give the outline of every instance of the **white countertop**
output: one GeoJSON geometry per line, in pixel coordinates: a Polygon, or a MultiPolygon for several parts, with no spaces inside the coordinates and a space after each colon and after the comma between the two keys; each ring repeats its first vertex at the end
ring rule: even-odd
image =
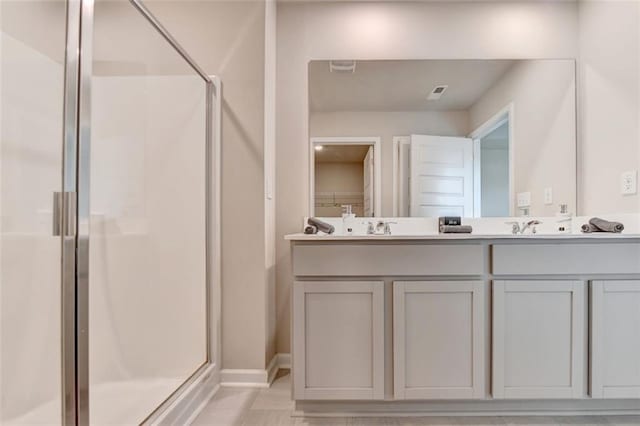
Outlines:
{"type": "MultiPolygon", "coordinates": [[[[640,214],[604,214],[599,216],[609,220],[624,223],[625,229],[622,233],[581,233],[581,226],[589,221],[590,217],[584,216],[567,218],[554,216],[542,217],[462,218],[463,224],[472,226],[474,232],[470,234],[438,234],[438,218],[409,218],[387,217],[375,218],[376,221],[389,222],[391,226],[391,235],[366,235],[366,221],[356,221],[351,225],[355,234],[347,235],[343,233],[344,225],[343,218],[317,218],[335,227],[336,233],[329,235],[322,233],[314,235],[306,235],[302,233],[295,233],[284,236],[286,240],[293,241],[378,241],[443,240],[536,240],[619,240],[640,239],[640,214]],[[511,235],[511,222],[516,221],[522,223],[534,219],[540,222],[536,227],[538,232],[534,235],[529,228],[525,235],[511,235]],[[567,232],[560,233],[558,229],[562,224],[567,228],[567,232]]],[[[306,216],[300,226],[304,227],[307,222],[306,216]]]]}
{"type": "Polygon", "coordinates": [[[309,234],[297,233],[286,235],[284,240],[295,241],[369,241],[388,240],[392,241],[403,240],[493,240],[497,239],[526,240],[560,240],[577,239],[586,240],[609,239],[640,239],[640,234],[627,234],[623,233],[584,233],[576,234],[572,233],[560,234],[527,234],[523,235],[501,234],[486,235],[482,234],[435,234],[413,235],[352,235],[330,234],[309,234]]]}

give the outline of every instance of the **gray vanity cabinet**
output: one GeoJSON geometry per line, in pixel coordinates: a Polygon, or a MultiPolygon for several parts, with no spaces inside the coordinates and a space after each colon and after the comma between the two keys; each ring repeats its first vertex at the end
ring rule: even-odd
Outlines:
{"type": "Polygon", "coordinates": [[[640,280],[614,281],[592,281],[591,287],[591,393],[593,398],[621,399],[626,398],[640,398],[640,280]]]}
{"type": "Polygon", "coordinates": [[[293,398],[302,410],[336,408],[351,410],[417,408],[432,412],[447,409],[473,412],[477,410],[550,412],[564,406],[568,410],[637,410],[640,392],[640,238],[612,239],[606,237],[532,238],[437,237],[420,239],[399,237],[392,239],[323,237],[297,236],[293,243],[292,344],[293,398]]]}
{"type": "Polygon", "coordinates": [[[486,284],[482,281],[394,281],[393,289],[394,398],[399,399],[476,399],[485,397],[485,294],[486,284]]]}
{"type": "Polygon", "coordinates": [[[294,399],[382,399],[384,395],[384,281],[295,281],[293,292],[293,359],[294,399]]]}
{"type": "Polygon", "coordinates": [[[493,344],[492,361],[493,381],[492,390],[494,398],[517,399],[543,399],[554,398],[565,399],[580,398],[584,395],[583,365],[585,353],[584,337],[586,333],[584,313],[585,305],[585,283],[581,281],[549,280],[517,280],[499,281],[493,283],[493,344]]]}

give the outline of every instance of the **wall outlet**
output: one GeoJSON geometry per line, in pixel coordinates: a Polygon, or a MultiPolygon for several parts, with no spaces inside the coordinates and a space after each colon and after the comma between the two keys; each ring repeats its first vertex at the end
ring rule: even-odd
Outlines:
{"type": "Polygon", "coordinates": [[[545,205],[549,205],[553,204],[553,192],[551,187],[548,187],[544,189],[544,203],[545,205]]]}
{"type": "Polygon", "coordinates": [[[621,174],[621,195],[632,195],[637,193],[637,171],[626,171],[621,174]]]}
{"type": "Polygon", "coordinates": [[[528,207],[531,205],[531,193],[529,192],[520,192],[522,193],[517,193],[517,207],[521,208],[528,207]]]}

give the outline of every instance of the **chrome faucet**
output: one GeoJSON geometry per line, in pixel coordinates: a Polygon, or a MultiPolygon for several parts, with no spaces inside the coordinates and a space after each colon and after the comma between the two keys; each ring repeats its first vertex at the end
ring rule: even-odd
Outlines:
{"type": "Polygon", "coordinates": [[[370,221],[366,222],[362,222],[363,224],[367,224],[367,232],[366,230],[367,235],[374,235],[375,233],[374,226],[372,222],[370,221]]]}
{"type": "Polygon", "coordinates": [[[370,221],[362,223],[367,225],[367,235],[391,235],[391,229],[390,225],[398,222],[389,222],[380,220],[376,222],[375,227],[373,222],[370,221]]]}
{"type": "Polygon", "coordinates": [[[536,235],[537,231],[535,227],[543,222],[536,220],[532,220],[528,222],[523,222],[522,225],[516,221],[506,222],[506,224],[512,225],[512,235],[519,235],[517,234],[523,235],[527,229],[531,228],[531,233],[536,235]]]}
{"type": "Polygon", "coordinates": [[[524,223],[523,222],[523,226],[521,230],[521,234],[524,234],[527,229],[531,227],[531,232],[532,234],[536,234],[536,227],[534,226],[541,224],[541,222],[537,220],[531,220],[531,221],[524,223]]]}
{"type": "Polygon", "coordinates": [[[385,235],[391,235],[391,224],[397,224],[397,222],[385,222],[384,231],[385,235]]]}

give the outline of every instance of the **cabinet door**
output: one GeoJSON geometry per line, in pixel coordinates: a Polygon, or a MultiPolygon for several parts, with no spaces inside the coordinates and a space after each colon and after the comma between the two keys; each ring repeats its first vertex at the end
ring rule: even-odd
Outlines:
{"type": "Polygon", "coordinates": [[[493,398],[535,399],[558,398],[580,398],[583,394],[583,368],[585,323],[584,316],[584,283],[579,281],[495,281],[493,287],[493,398]]]}
{"type": "Polygon", "coordinates": [[[384,304],[383,299],[384,283],[368,281],[325,281],[319,282],[295,281],[293,291],[293,365],[294,399],[382,399],[384,395],[384,304]]]}
{"type": "Polygon", "coordinates": [[[485,352],[484,315],[484,283],[480,281],[455,281],[415,282],[394,282],[394,395],[396,399],[468,399],[484,397],[485,352]]]}
{"type": "Polygon", "coordinates": [[[592,347],[591,366],[591,393],[593,398],[640,398],[640,280],[633,281],[592,281],[591,342],[592,347]]]}

